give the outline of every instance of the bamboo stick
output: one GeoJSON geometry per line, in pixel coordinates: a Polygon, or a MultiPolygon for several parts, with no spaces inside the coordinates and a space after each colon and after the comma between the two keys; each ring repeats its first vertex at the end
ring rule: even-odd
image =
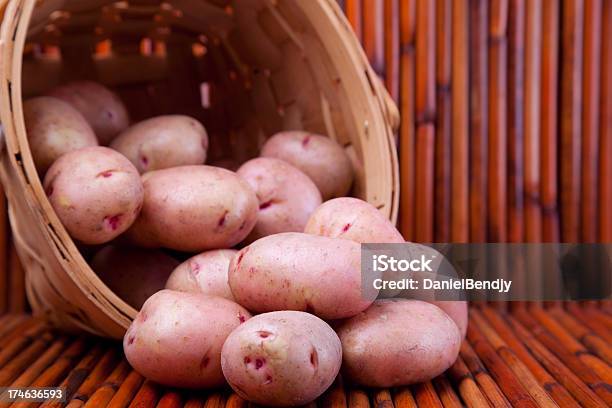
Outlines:
{"type": "Polygon", "coordinates": [[[226,404],[226,408],[246,408],[247,404],[247,402],[236,394],[234,393],[229,396],[226,404]]]}
{"type": "MultiPolygon", "coordinates": [[[[91,372],[80,385],[72,397],[67,407],[70,408],[78,408],[84,405],[84,404],[107,377],[112,369],[117,365],[117,354],[115,350],[111,349],[106,351],[102,357],[98,360],[96,365],[91,372]]],[[[48,408],[63,406],[62,403],[49,403],[48,408]]]]}
{"type": "MultiPolygon", "coordinates": [[[[8,307],[11,312],[16,313],[22,313],[26,311],[27,305],[27,300],[25,294],[25,273],[15,248],[14,243],[11,242],[10,249],[8,253],[8,269],[10,272],[10,289],[8,299],[8,307]]],[[[5,258],[0,258],[1,259],[7,259],[5,258]]]]}
{"type": "Polygon", "coordinates": [[[581,322],[587,326],[601,337],[605,339],[607,342],[612,343],[612,317],[596,309],[588,309],[579,307],[578,304],[568,303],[567,310],[581,322]]]}
{"type": "Polygon", "coordinates": [[[432,380],[440,400],[445,408],[461,408],[463,405],[459,397],[456,393],[452,385],[447,378],[446,375],[441,375],[432,380]]]}
{"type": "Polygon", "coordinates": [[[494,407],[509,407],[512,406],[500,388],[499,384],[493,379],[472,347],[468,342],[463,342],[460,353],[461,358],[462,358],[479,385],[482,391],[483,391],[494,407]]]}
{"type": "Polygon", "coordinates": [[[561,215],[562,220],[561,229],[561,237],[564,242],[577,242],[579,238],[580,171],[581,145],[581,117],[582,95],[581,91],[582,69],[583,31],[583,0],[567,0],[562,3],[562,25],[561,79],[560,84],[561,88],[560,129],[560,137],[561,215]]]}
{"type": "Polygon", "coordinates": [[[345,12],[352,27],[358,39],[361,41],[363,40],[363,34],[362,11],[362,0],[346,0],[345,5],[345,12]]]}
{"type": "Polygon", "coordinates": [[[398,103],[400,96],[399,70],[400,66],[400,41],[399,34],[400,30],[399,7],[400,0],[385,0],[384,7],[385,57],[385,77],[386,87],[395,102],[398,103]]]}
{"type": "Polygon", "coordinates": [[[544,0],[542,6],[542,45],[541,104],[541,141],[540,145],[541,159],[541,165],[540,170],[541,176],[540,193],[542,204],[543,217],[542,222],[542,237],[545,242],[559,242],[558,195],[557,187],[558,179],[558,166],[557,162],[558,144],[558,108],[559,48],[560,0],[544,0]]]}
{"type": "Polygon", "coordinates": [[[383,3],[379,0],[362,0],[362,4],[363,10],[362,14],[363,32],[363,38],[362,42],[367,56],[375,72],[380,76],[384,75],[385,70],[384,41],[384,14],[383,3]]]}
{"type": "Polygon", "coordinates": [[[404,238],[409,241],[414,239],[414,233],[415,167],[415,121],[414,117],[415,103],[414,89],[415,83],[415,60],[414,45],[416,10],[416,0],[408,0],[400,2],[400,32],[401,52],[400,79],[402,94],[400,101],[400,111],[402,119],[402,125],[400,131],[399,151],[400,161],[400,171],[402,175],[400,182],[400,189],[401,195],[399,216],[400,230],[404,238]]]}
{"type": "Polygon", "coordinates": [[[542,33],[542,5],[541,0],[527,0],[526,5],[525,61],[525,88],[524,95],[525,99],[524,134],[524,206],[525,216],[524,221],[525,241],[530,242],[542,242],[542,228],[540,198],[540,142],[541,134],[540,130],[541,86],[541,79],[542,69],[541,65],[542,33]]]}
{"type": "Polygon", "coordinates": [[[451,211],[451,134],[452,130],[451,119],[451,55],[452,9],[452,0],[436,0],[436,92],[437,96],[436,105],[434,163],[435,169],[434,202],[434,241],[439,242],[450,242],[451,211]]]}
{"type": "Polygon", "coordinates": [[[596,242],[598,238],[597,217],[598,199],[597,201],[599,141],[600,76],[601,36],[601,19],[602,7],[601,0],[584,0],[584,33],[582,87],[582,115],[581,132],[582,136],[581,177],[581,233],[580,238],[582,242],[596,242]]]}
{"type": "Polygon", "coordinates": [[[478,337],[483,341],[487,341],[507,366],[514,374],[514,375],[540,407],[557,407],[557,405],[551,398],[546,391],[545,384],[540,383],[534,374],[518,357],[508,345],[485,320],[478,310],[473,309],[470,313],[470,322],[474,327],[478,337]]]}
{"type": "Polygon", "coordinates": [[[6,386],[11,383],[14,379],[37,359],[38,359],[47,348],[52,339],[51,333],[44,333],[40,336],[32,341],[33,342],[17,355],[0,368],[0,386],[6,386]]]}
{"type": "Polygon", "coordinates": [[[452,4],[452,127],[452,170],[451,175],[453,204],[451,208],[451,238],[453,242],[467,242],[469,238],[469,95],[469,56],[468,48],[469,34],[468,29],[469,23],[468,0],[454,0],[452,4]]]}
{"type": "Polygon", "coordinates": [[[158,408],[183,408],[183,403],[181,394],[177,392],[172,391],[170,392],[165,392],[163,396],[160,399],[156,406],[158,408]]]}
{"type": "Polygon", "coordinates": [[[348,406],[351,408],[370,408],[369,398],[368,394],[364,390],[358,389],[350,389],[348,396],[348,406]]]}
{"type": "Polygon", "coordinates": [[[583,381],[603,400],[608,404],[612,403],[612,397],[608,391],[601,387],[601,380],[582,359],[565,349],[558,339],[551,335],[547,330],[543,330],[536,320],[525,309],[515,311],[514,316],[534,334],[535,338],[551,351],[574,373],[583,381]]]}
{"type": "Polygon", "coordinates": [[[11,334],[5,338],[6,342],[0,345],[0,367],[7,363],[10,359],[28,345],[34,339],[47,329],[44,323],[34,321],[28,319],[15,327],[15,329],[11,334]]]}
{"type": "Polygon", "coordinates": [[[373,390],[373,394],[372,401],[374,405],[378,408],[393,408],[394,406],[390,391],[386,389],[380,390],[373,390]]]}
{"type": "Polygon", "coordinates": [[[490,3],[489,43],[488,106],[489,110],[487,115],[489,119],[488,167],[487,188],[489,196],[487,211],[488,216],[487,225],[487,236],[489,242],[504,242],[507,238],[507,196],[506,192],[507,178],[507,158],[506,154],[507,140],[507,108],[508,104],[507,87],[507,74],[508,44],[507,36],[508,18],[508,0],[495,0],[490,3]]]}
{"type": "Polygon", "coordinates": [[[319,405],[323,408],[330,408],[334,407],[339,408],[345,408],[347,405],[347,400],[346,395],[342,381],[339,375],[334,382],[326,392],[320,397],[319,401],[319,405]]]}
{"type": "Polygon", "coordinates": [[[142,382],[142,377],[134,371],[131,372],[129,365],[124,359],[114,369],[104,382],[91,396],[85,403],[84,408],[90,408],[112,406],[108,403],[115,400],[114,407],[126,406],[129,402],[142,382]],[[124,403],[117,403],[119,401],[124,403]]]}
{"type": "Polygon", "coordinates": [[[484,307],[482,312],[491,326],[517,356],[528,368],[538,381],[557,403],[559,406],[568,407],[575,407],[579,406],[568,391],[552,376],[548,372],[528,350],[523,344],[515,332],[511,330],[507,324],[497,312],[488,307],[484,307]]]}
{"type": "Polygon", "coordinates": [[[435,48],[435,22],[436,15],[435,2],[427,0],[417,0],[416,7],[416,62],[416,106],[416,155],[415,159],[416,171],[416,180],[415,237],[417,242],[433,242],[433,202],[435,131],[433,123],[435,116],[435,77],[436,73],[435,48]]]}
{"type": "Polygon", "coordinates": [[[538,405],[514,375],[511,370],[495,351],[489,343],[478,331],[474,324],[469,324],[468,329],[467,336],[474,349],[480,358],[485,364],[491,374],[505,395],[513,406],[530,407],[537,407],[538,405]]]}
{"type": "Polygon", "coordinates": [[[442,402],[440,400],[433,385],[429,380],[427,382],[415,384],[412,388],[418,407],[426,407],[443,408],[442,402]]]}
{"type": "Polygon", "coordinates": [[[508,145],[508,233],[510,242],[522,242],[524,235],[524,207],[523,203],[524,165],[523,156],[524,134],[524,52],[525,40],[524,36],[525,26],[525,0],[510,0],[509,4],[508,37],[508,145]]]}
{"type": "Polygon", "coordinates": [[[611,344],[598,336],[562,309],[559,308],[548,311],[568,332],[590,351],[608,364],[612,364],[612,348],[611,344]]]}
{"type": "Polygon", "coordinates": [[[524,327],[518,320],[511,316],[507,316],[505,319],[510,326],[536,359],[560,382],[572,395],[581,404],[586,407],[606,407],[605,402],[597,395],[567,366],[552,352],[524,327]]]}
{"type": "Polygon", "coordinates": [[[399,407],[406,408],[417,408],[418,406],[411,392],[409,387],[402,387],[394,393],[394,397],[393,401],[395,406],[399,408],[399,407]]]}
{"type": "MultiPolygon", "coordinates": [[[[157,385],[146,379],[136,394],[131,401],[129,405],[130,408],[138,408],[155,407],[157,402],[160,397],[161,390],[157,385]]],[[[120,405],[113,405],[109,404],[109,407],[113,406],[115,408],[120,405]]]]}
{"type": "Polygon", "coordinates": [[[599,145],[599,187],[598,191],[600,204],[598,217],[599,219],[599,242],[612,242],[612,207],[610,204],[612,201],[612,160],[609,159],[612,157],[612,2],[606,0],[603,4],[602,15],[602,44],[601,67],[601,87],[599,145]]]}
{"type": "MultiPolygon", "coordinates": [[[[483,407],[492,406],[477,384],[474,377],[461,357],[460,355],[453,365],[448,369],[447,373],[451,379],[457,386],[459,393],[464,401],[470,406],[479,407],[483,407]]],[[[506,405],[506,401],[502,398],[496,399],[506,405]]]]}
{"type": "Polygon", "coordinates": [[[488,140],[487,136],[488,124],[488,71],[487,67],[488,57],[487,37],[488,33],[488,13],[487,0],[470,1],[469,10],[469,93],[470,97],[469,124],[470,143],[469,156],[469,198],[470,242],[486,242],[487,238],[487,186],[488,140]]]}

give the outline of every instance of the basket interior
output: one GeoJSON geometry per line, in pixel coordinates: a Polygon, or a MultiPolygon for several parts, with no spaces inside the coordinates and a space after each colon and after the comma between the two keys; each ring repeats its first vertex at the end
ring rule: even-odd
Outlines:
{"type": "MultiPolygon", "coordinates": [[[[363,156],[359,139],[350,136],[357,133],[346,118],[351,113],[345,109],[347,96],[339,85],[343,79],[337,70],[327,59],[326,52],[309,21],[292,0],[178,0],[166,1],[51,0],[39,3],[32,17],[25,50],[23,69],[23,97],[41,94],[58,84],[76,79],[96,80],[115,89],[126,103],[133,121],[164,114],[186,114],[197,118],[206,126],[211,140],[208,163],[231,168],[257,155],[266,138],[283,129],[301,129],[327,135],[341,143],[349,152],[357,167],[362,167],[363,156]]],[[[358,181],[355,195],[361,195],[358,181]]]]}

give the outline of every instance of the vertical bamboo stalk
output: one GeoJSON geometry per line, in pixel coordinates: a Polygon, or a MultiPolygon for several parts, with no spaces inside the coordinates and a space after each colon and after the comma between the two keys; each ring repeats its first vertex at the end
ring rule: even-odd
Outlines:
{"type": "Polygon", "coordinates": [[[469,145],[469,54],[468,46],[469,36],[469,16],[467,0],[454,0],[452,4],[452,126],[452,190],[453,204],[451,208],[451,239],[455,242],[467,242],[469,238],[469,145]]]}
{"type": "Polygon", "coordinates": [[[434,201],[434,241],[439,242],[450,242],[451,208],[451,105],[451,42],[452,20],[452,0],[436,0],[436,80],[437,86],[436,113],[435,156],[434,160],[435,172],[434,201]]]}
{"type": "Polygon", "coordinates": [[[399,102],[399,92],[400,94],[399,79],[400,51],[399,40],[399,0],[385,0],[384,9],[384,18],[385,22],[384,26],[385,36],[385,76],[386,86],[395,102],[399,102]]]}
{"type": "Polygon", "coordinates": [[[415,136],[415,123],[414,114],[415,98],[414,94],[415,78],[415,57],[414,46],[416,11],[416,0],[408,0],[400,2],[400,37],[401,49],[400,82],[402,93],[400,100],[400,110],[402,118],[402,125],[400,129],[400,139],[399,148],[401,177],[400,182],[401,199],[400,204],[400,231],[406,240],[413,240],[414,234],[415,166],[414,160],[415,136]]]}
{"type": "Polygon", "coordinates": [[[503,242],[507,240],[507,158],[506,154],[507,140],[507,34],[508,0],[495,0],[491,2],[490,11],[489,40],[489,114],[488,176],[488,212],[489,216],[488,229],[488,240],[492,242],[503,242]]]}
{"type": "Polygon", "coordinates": [[[540,115],[541,119],[540,174],[541,178],[540,193],[543,212],[542,229],[542,237],[545,242],[559,242],[558,196],[557,186],[558,180],[558,166],[557,162],[558,142],[558,92],[559,64],[558,60],[559,52],[559,14],[560,0],[544,0],[542,15],[542,44],[541,105],[540,115]]]}
{"type": "Polygon", "coordinates": [[[525,0],[510,0],[509,7],[508,36],[509,40],[508,59],[508,148],[508,207],[509,213],[508,224],[509,241],[514,242],[523,242],[523,172],[524,168],[523,161],[524,127],[524,52],[525,10],[525,0]]]}
{"type": "Polygon", "coordinates": [[[13,313],[23,313],[26,311],[27,303],[25,291],[25,273],[15,248],[14,243],[11,243],[8,255],[8,269],[10,273],[10,283],[8,297],[9,300],[8,305],[9,311],[13,313]]]}
{"type": "Polygon", "coordinates": [[[362,0],[345,0],[345,12],[350,23],[358,39],[361,41],[363,40],[363,34],[362,11],[362,0]]]}
{"type": "Polygon", "coordinates": [[[379,0],[363,0],[363,10],[362,18],[363,24],[363,45],[367,56],[375,72],[381,76],[385,73],[384,48],[384,14],[383,3],[379,0]]]}
{"type": "Polygon", "coordinates": [[[427,0],[417,0],[416,11],[416,59],[418,63],[416,67],[416,121],[417,125],[416,148],[417,154],[415,158],[416,172],[416,195],[415,224],[416,240],[420,242],[433,242],[433,212],[434,156],[435,130],[433,124],[435,116],[435,30],[436,2],[427,0]]]}
{"type": "Polygon", "coordinates": [[[564,0],[562,4],[562,17],[561,78],[560,84],[561,88],[560,131],[561,144],[560,148],[561,198],[562,240],[566,242],[577,242],[579,238],[580,171],[581,147],[581,117],[582,97],[581,92],[582,72],[583,20],[583,0],[564,0]]]}
{"type": "Polygon", "coordinates": [[[469,187],[470,211],[470,242],[486,242],[487,236],[487,154],[488,104],[487,81],[488,74],[487,63],[487,34],[488,30],[487,17],[487,0],[471,0],[469,14],[470,22],[469,42],[470,46],[469,58],[470,114],[469,126],[470,132],[470,182],[469,187]]]}
{"type": "Polygon", "coordinates": [[[525,240],[529,242],[541,242],[541,237],[540,178],[540,112],[541,104],[540,100],[542,28],[542,5],[541,0],[527,0],[525,44],[525,92],[524,169],[525,240]]]}
{"type": "Polygon", "coordinates": [[[582,96],[583,100],[582,127],[581,188],[581,242],[596,242],[598,237],[597,206],[598,208],[597,191],[598,182],[599,136],[600,81],[601,45],[601,19],[602,7],[601,0],[585,0],[584,19],[583,82],[582,96]]]}
{"type": "Polygon", "coordinates": [[[610,159],[612,156],[612,1],[605,1],[603,5],[602,20],[602,47],[601,74],[600,128],[599,133],[600,137],[599,148],[600,157],[599,160],[599,223],[600,228],[599,235],[599,242],[612,242],[612,160],[610,159]]]}

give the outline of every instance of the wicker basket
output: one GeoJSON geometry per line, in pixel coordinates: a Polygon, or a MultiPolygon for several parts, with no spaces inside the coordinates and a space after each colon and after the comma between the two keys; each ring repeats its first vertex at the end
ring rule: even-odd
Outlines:
{"type": "Polygon", "coordinates": [[[1,157],[0,175],[8,193],[10,221],[20,257],[27,270],[27,294],[34,312],[45,316],[62,328],[82,330],[109,337],[121,337],[136,311],[111,292],[92,271],[51,208],[34,167],[26,135],[22,111],[22,100],[70,79],[95,79],[116,89],[127,104],[134,121],[158,114],[185,113],[202,120],[212,139],[209,163],[231,160],[239,162],[255,156],[266,137],[282,129],[304,129],[329,135],[345,146],[358,170],[353,195],[369,200],[394,222],[398,214],[398,174],[393,133],[399,121],[396,107],[373,72],[340,9],[333,0],[135,0],[114,2],[102,0],[0,0],[1,33],[0,44],[0,117],[6,141],[1,157]]]}

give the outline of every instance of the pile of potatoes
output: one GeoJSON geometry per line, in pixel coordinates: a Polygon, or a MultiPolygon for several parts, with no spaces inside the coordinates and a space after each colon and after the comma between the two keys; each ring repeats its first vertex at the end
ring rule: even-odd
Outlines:
{"type": "Polygon", "coordinates": [[[272,136],[262,147],[260,156],[242,164],[236,172],[205,164],[210,143],[205,127],[194,118],[180,115],[160,116],[132,124],[123,102],[110,90],[95,82],[79,81],[58,87],[47,94],[24,102],[25,121],[34,162],[41,176],[48,199],[65,228],[81,248],[96,273],[121,298],[140,311],[124,337],[125,356],[134,368],[146,377],[164,385],[189,388],[211,388],[229,384],[241,397],[259,404],[280,406],[301,405],[317,399],[334,381],[341,370],[344,378],[362,386],[389,387],[424,381],[443,373],[456,359],[467,325],[467,305],[463,302],[426,302],[417,300],[365,298],[362,293],[360,244],[368,242],[404,243],[402,235],[373,205],[349,196],[354,176],[351,162],[342,147],[328,137],[301,131],[285,131],[272,136]]]}

